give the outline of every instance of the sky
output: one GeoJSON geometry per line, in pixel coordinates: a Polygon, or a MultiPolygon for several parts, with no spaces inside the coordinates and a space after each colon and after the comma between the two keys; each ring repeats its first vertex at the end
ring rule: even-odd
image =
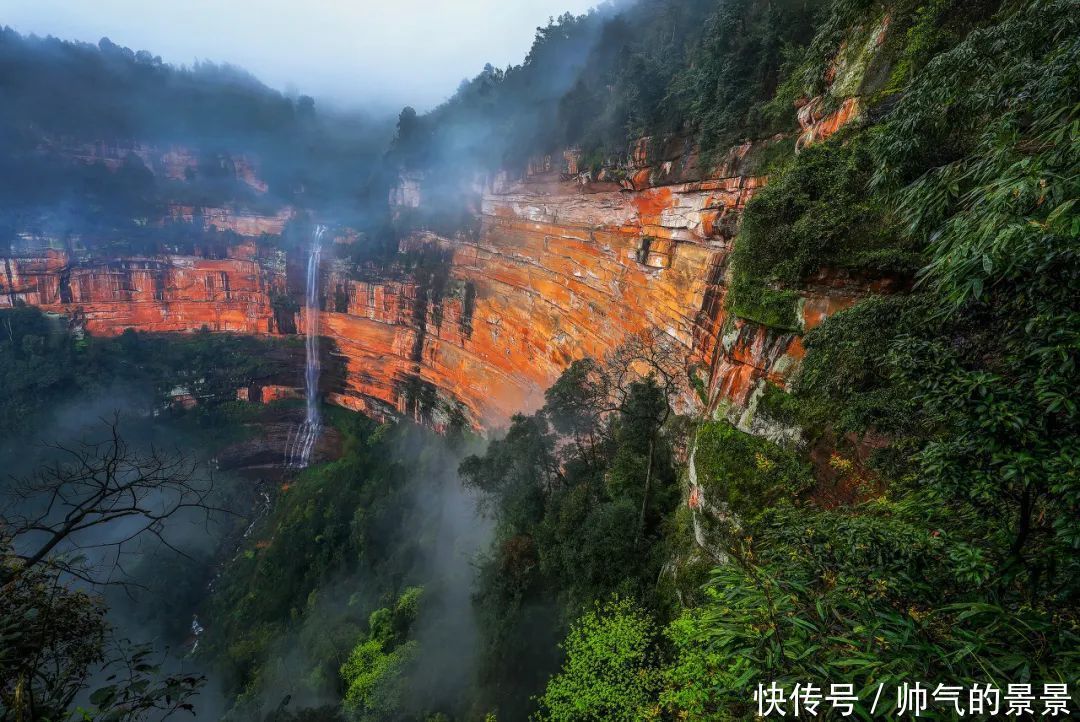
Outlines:
{"type": "Polygon", "coordinates": [[[23,33],[96,43],[102,36],[134,50],[144,49],[172,64],[190,64],[196,60],[232,63],[249,70],[269,86],[286,92],[313,95],[319,105],[331,105],[344,109],[374,109],[372,103],[383,103],[386,110],[409,104],[423,112],[451,95],[462,79],[476,75],[487,62],[499,67],[520,63],[526,55],[537,26],[566,11],[585,13],[597,0],[291,0],[0,0],[0,23],[23,33]]]}

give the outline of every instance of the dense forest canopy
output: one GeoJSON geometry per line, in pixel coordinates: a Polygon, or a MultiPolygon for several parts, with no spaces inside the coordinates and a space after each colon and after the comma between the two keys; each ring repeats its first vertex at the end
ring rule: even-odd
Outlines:
{"type": "Polygon", "coordinates": [[[119,46],[104,38],[96,45],[53,38],[23,37],[10,28],[3,29],[1,42],[2,91],[12,102],[6,102],[0,116],[7,127],[109,142],[137,139],[147,142],[173,141],[186,136],[237,142],[241,151],[278,141],[295,132],[302,123],[314,117],[314,100],[306,95],[292,101],[262,84],[254,76],[234,66],[200,62],[189,68],[178,68],[162,62],[161,57],[119,46]]]}
{"type": "MultiPolygon", "coordinates": [[[[23,37],[10,28],[0,28],[0,197],[4,201],[0,228],[94,235],[98,244],[144,249],[156,242],[143,228],[147,220],[168,217],[168,205],[221,206],[272,213],[287,203],[366,228],[380,223],[386,184],[376,172],[389,127],[377,114],[318,112],[311,96],[285,97],[237,67],[200,62],[189,68],[172,66],[146,51],[135,52],[103,38],[97,45],[49,38],[23,37]],[[169,152],[194,155],[194,162],[176,179],[152,164],[169,152]],[[242,181],[241,165],[253,166],[251,172],[268,186],[264,191],[242,181]],[[114,158],[120,167],[107,168],[104,161],[114,158]]],[[[192,245],[188,236],[201,236],[198,229],[181,228],[171,242],[192,245]]]]}
{"type": "Polygon", "coordinates": [[[682,132],[710,150],[746,137],[758,138],[795,127],[794,94],[799,88],[790,81],[798,61],[808,54],[816,23],[830,9],[822,0],[786,0],[764,3],[753,0],[660,0],[613,7],[605,4],[585,15],[564,14],[539,30],[524,63],[503,69],[489,67],[463,84],[448,102],[420,118],[409,108],[403,113],[395,150],[406,165],[433,166],[470,161],[491,169],[505,165],[521,168],[531,154],[550,153],[574,146],[587,158],[600,160],[622,156],[630,141],[642,136],[682,132]]]}

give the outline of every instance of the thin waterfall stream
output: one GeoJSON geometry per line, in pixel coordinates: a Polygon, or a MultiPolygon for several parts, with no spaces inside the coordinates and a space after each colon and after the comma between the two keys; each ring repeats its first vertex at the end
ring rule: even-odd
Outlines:
{"type": "Polygon", "coordinates": [[[286,467],[307,468],[321,428],[321,420],[318,403],[318,387],[321,368],[319,354],[319,273],[322,240],[326,230],[325,226],[316,225],[313,231],[307,266],[305,308],[305,398],[306,402],[305,419],[287,441],[285,463],[286,467]]]}

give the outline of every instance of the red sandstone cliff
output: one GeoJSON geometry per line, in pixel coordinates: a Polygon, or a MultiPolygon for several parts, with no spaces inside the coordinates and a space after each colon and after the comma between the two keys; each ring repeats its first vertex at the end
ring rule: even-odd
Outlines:
{"type": "MultiPolygon", "coordinates": [[[[709,168],[686,138],[644,138],[633,144],[624,166],[582,169],[577,149],[532,159],[523,178],[477,179],[464,206],[480,215],[479,230],[447,238],[421,232],[404,239],[401,250],[436,252],[445,260],[437,284],[430,277],[398,271],[362,272],[329,262],[322,268],[323,304],[321,327],[339,361],[326,385],[330,402],[376,414],[415,412],[409,397],[419,389],[460,404],[478,426],[505,424],[511,414],[541,405],[544,391],[570,362],[584,356],[602,357],[636,332],[661,331],[680,344],[707,384],[707,407],[752,431],[755,405],[766,380],[784,386],[804,354],[800,334],[872,290],[866,281],[824,271],[798,294],[799,332],[775,330],[728,314],[724,300],[733,238],[746,203],[765,182],[759,161],[774,144],[794,141],[795,151],[832,135],[860,114],[859,94],[867,63],[886,38],[891,21],[885,16],[873,26],[860,27],[841,46],[829,69],[826,95],[799,101],[797,136],[737,146],[709,168]]],[[[204,326],[221,331],[268,334],[302,327],[302,319],[276,317],[271,293],[286,291],[286,263],[281,254],[260,253],[254,238],[281,234],[294,212],[287,207],[269,215],[175,205],[161,222],[193,223],[253,240],[234,246],[222,260],[174,255],[150,258],[96,259],[40,250],[41,243],[2,261],[0,306],[23,302],[70,315],[94,334],[116,334],[129,327],[152,331],[194,331],[204,326]]],[[[205,162],[219,164],[258,193],[266,190],[251,158],[219,156],[199,159],[191,149],[140,144],[75,144],[56,138],[45,149],[73,160],[119,168],[130,153],[161,178],[182,183],[205,162]]],[[[388,199],[397,217],[426,209],[424,173],[404,173],[388,199]]],[[[697,395],[687,388],[683,406],[702,406],[697,395]]],[[[335,246],[356,237],[347,231],[336,235],[335,246]]],[[[290,259],[293,272],[303,259],[290,259]]]]}
{"type": "MultiPolygon", "coordinates": [[[[412,373],[458,400],[484,425],[502,424],[516,411],[534,409],[542,403],[543,392],[572,360],[586,356],[602,357],[634,333],[658,328],[678,341],[708,379],[713,406],[730,406],[736,419],[764,378],[783,385],[803,353],[798,333],[780,332],[726,315],[723,302],[725,277],[735,221],[762,178],[739,175],[737,165],[727,164],[731,176],[627,191],[611,184],[579,182],[544,173],[485,193],[480,237],[447,239],[420,233],[409,243],[443,246],[452,256],[450,292],[441,301],[439,324],[428,318],[419,358],[413,357],[419,331],[411,316],[418,290],[411,283],[374,283],[335,278],[332,285],[348,294],[347,312],[325,311],[321,328],[336,341],[349,371],[343,396],[337,402],[369,409],[368,399],[403,409],[395,382],[412,373]]],[[[853,303],[865,289],[841,279],[826,278],[802,294],[800,305],[804,330],[814,327],[826,316],[853,303]]],[[[688,389],[686,403],[695,403],[688,389]]]]}
{"type": "MultiPolygon", "coordinates": [[[[632,334],[658,328],[680,343],[707,381],[711,407],[746,425],[764,379],[783,385],[803,354],[799,333],[777,331],[727,314],[724,303],[725,277],[737,220],[750,196],[767,180],[754,174],[753,149],[749,144],[732,149],[712,170],[702,173],[693,150],[646,139],[634,146],[628,172],[579,173],[576,154],[569,150],[559,163],[537,158],[523,180],[494,179],[482,193],[480,233],[448,239],[420,232],[405,240],[406,248],[438,248],[450,259],[449,276],[436,299],[411,276],[358,280],[328,265],[322,272],[325,302],[321,328],[333,340],[345,371],[328,397],[333,403],[378,414],[407,411],[408,383],[422,382],[463,405],[474,422],[487,428],[505,423],[511,414],[540,406],[545,390],[572,359],[604,356],[632,334]]],[[[270,292],[284,287],[284,263],[259,257],[253,242],[231,248],[228,259],[212,260],[186,256],[100,260],[75,259],[56,251],[5,259],[0,286],[0,306],[23,302],[72,316],[94,334],[116,334],[129,327],[150,331],[192,331],[201,328],[248,333],[276,332],[270,292]]],[[[801,293],[800,314],[804,331],[858,298],[866,289],[853,279],[824,276],[801,293]]],[[[201,217],[204,224],[250,237],[280,233],[292,211],[266,216],[176,206],[172,212],[177,221],[201,217]]],[[[818,114],[813,100],[800,113],[802,145],[827,136],[858,113],[857,102],[845,103],[831,115],[818,114]]],[[[422,179],[410,177],[390,197],[394,205],[423,205],[422,179]]],[[[688,389],[684,404],[701,404],[688,389]]]]}
{"type": "Polygon", "coordinates": [[[22,302],[48,311],[70,315],[90,332],[103,335],[114,335],[129,327],[153,332],[185,332],[207,327],[212,330],[251,333],[269,333],[274,329],[269,291],[281,281],[250,256],[250,247],[240,246],[235,249],[236,257],[218,260],[210,260],[188,256],[169,256],[101,261],[77,261],[62,252],[50,251],[35,256],[4,258],[0,284],[0,307],[22,302]]]}

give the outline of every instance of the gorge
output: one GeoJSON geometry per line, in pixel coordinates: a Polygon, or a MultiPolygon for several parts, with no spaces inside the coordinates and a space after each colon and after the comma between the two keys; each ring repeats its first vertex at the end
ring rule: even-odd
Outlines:
{"type": "MultiPolygon", "coordinates": [[[[898,719],[909,683],[928,687],[926,714],[952,716],[947,690],[1031,688],[1038,701],[1073,703],[1080,644],[1079,299],[1080,9],[1077,0],[624,0],[548,20],[518,65],[482,67],[438,106],[387,113],[372,99],[357,113],[269,86],[231,65],[172,66],[144,50],[0,33],[0,459],[13,478],[0,486],[0,719],[155,719],[168,711],[233,722],[565,722],[765,719],[766,692],[801,720],[808,690],[850,694],[860,719],[898,719]]],[[[408,61],[406,45],[382,64],[408,61]]]]}
{"type": "MultiPolygon", "coordinates": [[[[479,213],[476,236],[443,237],[425,230],[404,235],[398,251],[445,253],[448,266],[438,288],[425,288],[409,273],[369,278],[330,258],[316,278],[320,318],[274,316],[273,296],[290,291],[285,267],[301,259],[259,246],[258,238],[281,232],[290,209],[266,216],[203,209],[207,224],[238,237],[219,260],[186,255],[100,259],[39,247],[5,259],[0,304],[24,303],[67,316],[91,334],[116,335],[128,328],[156,332],[218,331],[263,334],[321,326],[344,362],[345,375],[323,385],[329,402],[370,413],[424,416],[409,399],[411,384],[431,385],[449,406],[460,405],[476,427],[492,429],[505,425],[513,413],[538,409],[544,392],[570,361],[587,356],[601,358],[631,335],[656,330],[677,339],[708,381],[708,408],[731,405],[736,421],[765,379],[782,385],[802,354],[798,336],[868,292],[887,289],[895,281],[824,272],[798,294],[798,327],[778,330],[725,312],[725,276],[732,240],[745,204],[766,178],[755,171],[755,158],[789,138],[733,147],[716,166],[703,171],[691,146],[668,140],[666,150],[647,138],[635,142],[626,181],[593,180],[589,172],[579,172],[573,151],[554,167],[550,157],[538,157],[521,180],[501,173],[486,181],[472,201],[479,213]]],[[[815,119],[805,115],[799,142],[825,137],[851,118],[851,102],[832,115],[815,119]]],[[[413,179],[390,189],[391,209],[411,210],[423,206],[423,194],[413,179]]],[[[703,403],[687,388],[683,400],[688,408],[703,403]]],[[[335,249],[349,240],[338,235],[335,249]]]]}

